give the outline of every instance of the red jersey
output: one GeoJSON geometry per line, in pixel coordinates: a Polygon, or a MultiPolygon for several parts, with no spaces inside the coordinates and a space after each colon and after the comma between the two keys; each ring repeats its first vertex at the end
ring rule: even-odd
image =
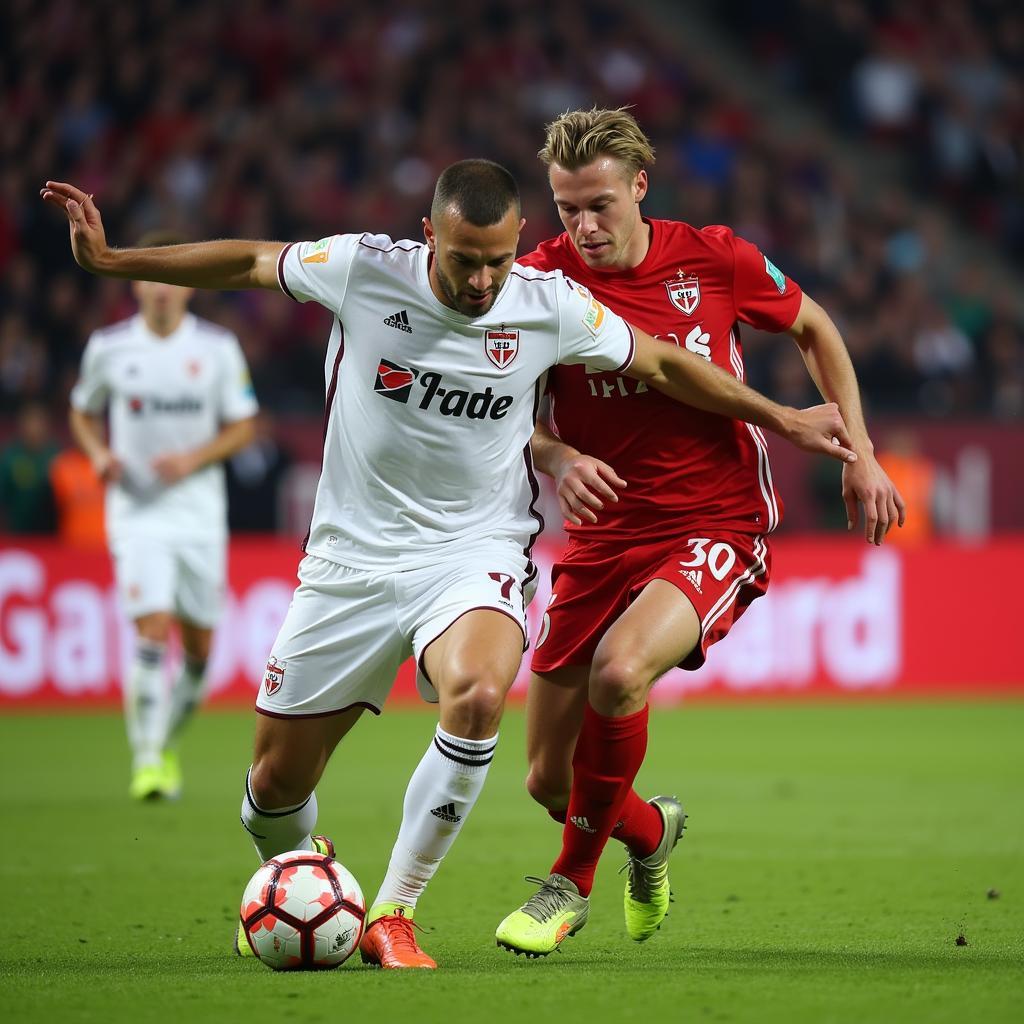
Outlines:
{"type": "MultiPolygon", "coordinates": [[[[758,427],[683,405],[631,378],[582,366],[558,366],[549,373],[552,419],[560,438],[580,451],[605,461],[629,483],[618,503],[605,506],[597,524],[567,525],[568,532],[594,540],[626,540],[655,531],[661,536],[681,535],[710,526],[764,534],[777,528],[783,508],[774,487],[764,434],[758,427]]],[[[665,342],[685,347],[743,380],[744,376],[739,321],[770,332],[786,331],[797,317],[803,292],[751,244],[718,225],[698,229],[682,222],[644,219],[651,229],[650,249],[641,264],[627,271],[595,272],[584,263],[566,233],[544,243],[517,262],[545,270],[560,269],[634,325],[665,342]]]]}

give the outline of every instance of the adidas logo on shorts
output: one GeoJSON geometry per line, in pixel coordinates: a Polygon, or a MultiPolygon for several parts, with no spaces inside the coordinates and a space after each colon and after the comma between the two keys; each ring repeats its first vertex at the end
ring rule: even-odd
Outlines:
{"type": "Polygon", "coordinates": [[[431,809],[430,813],[442,820],[454,823],[461,821],[463,816],[456,814],[454,803],[450,803],[431,809]]]}

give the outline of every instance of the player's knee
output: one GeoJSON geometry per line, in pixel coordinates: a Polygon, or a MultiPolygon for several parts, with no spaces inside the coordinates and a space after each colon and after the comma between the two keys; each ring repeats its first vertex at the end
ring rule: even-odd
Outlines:
{"type": "Polygon", "coordinates": [[[289,807],[304,801],[313,790],[314,784],[307,778],[301,777],[285,760],[268,753],[254,761],[249,774],[249,788],[251,797],[258,807],[265,810],[272,810],[283,807],[289,807]]]}
{"type": "Polygon", "coordinates": [[[526,781],[526,789],[533,800],[548,809],[559,809],[567,806],[571,787],[571,778],[561,778],[541,765],[533,764],[530,768],[526,781]]]}
{"type": "Polygon", "coordinates": [[[652,681],[649,672],[641,662],[625,654],[614,651],[604,651],[599,646],[594,658],[590,680],[590,702],[601,713],[619,713],[644,702],[652,681]]]}
{"type": "Polygon", "coordinates": [[[506,687],[499,682],[485,676],[466,683],[457,689],[457,693],[447,704],[445,719],[456,732],[469,738],[484,738],[494,734],[500,721],[504,706],[506,687]]]}
{"type": "Polygon", "coordinates": [[[171,617],[163,613],[155,613],[141,617],[135,623],[137,636],[146,642],[165,645],[169,643],[171,631],[171,617]]]}

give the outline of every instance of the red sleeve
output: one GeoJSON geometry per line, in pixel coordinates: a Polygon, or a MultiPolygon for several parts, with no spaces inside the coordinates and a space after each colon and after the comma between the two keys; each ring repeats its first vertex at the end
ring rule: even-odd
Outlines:
{"type": "Polygon", "coordinates": [[[741,238],[733,236],[734,266],[733,291],[737,318],[759,329],[776,333],[788,330],[798,315],[802,299],[802,292],[799,286],[779,270],[756,246],[741,238]]]}

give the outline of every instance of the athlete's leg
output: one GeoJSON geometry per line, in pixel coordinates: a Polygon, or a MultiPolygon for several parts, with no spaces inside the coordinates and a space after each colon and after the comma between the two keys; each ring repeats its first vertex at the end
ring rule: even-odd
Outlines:
{"type": "Polygon", "coordinates": [[[359,705],[331,715],[307,718],[288,718],[257,715],[253,762],[247,774],[241,814],[242,824],[250,834],[262,860],[293,849],[313,849],[310,836],[316,824],[317,808],[314,790],[336,745],[353,726],[365,709],[359,705]]]}
{"type": "MultiPolygon", "coordinates": [[[[136,773],[145,773],[158,767],[163,743],[165,724],[165,664],[171,630],[172,618],[169,612],[159,611],[141,615],[134,619],[135,635],[135,652],[124,690],[124,703],[128,735],[133,754],[133,768],[136,773]]],[[[139,796],[157,794],[159,780],[155,779],[152,794],[136,793],[137,788],[133,780],[133,794],[139,796]]]]}
{"type": "Polygon", "coordinates": [[[459,617],[421,653],[420,664],[440,699],[440,720],[430,744],[413,774],[405,795],[402,822],[384,880],[367,916],[367,929],[360,947],[363,960],[387,968],[436,968],[436,962],[419,948],[411,923],[416,904],[466,821],[483,786],[495,750],[505,698],[521,661],[524,637],[522,628],[504,613],[478,608],[459,617]]]}
{"type": "Polygon", "coordinates": [[[590,665],[570,666],[531,676],[526,704],[528,771],[526,786],[532,798],[546,808],[555,819],[564,823],[572,782],[572,757],[583,721],[587,700],[590,665]]]}
{"type": "Polygon", "coordinates": [[[170,703],[165,744],[174,745],[202,700],[203,689],[212,640],[213,630],[179,618],[179,624],[183,655],[182,667],[172,685],[170,693],[170,703]]]}
{"type": "Polygon", "coordinates": [[[479,608],[460,617],[425,649],[420,660],[440,699],[440,721],[434,736],[412,777],[405,796],[403,818],[386,877],[373,904],[372,915],[397,904],[410,913],[465,822],[481,790],[494,753],[505,697],[516,675],[523,649],[523,633],[515,621],[503,613],[479,608]]]}
{"type": "Polygon", "coordinates": [[[646,752],[647,734],[647,695],[654,682],[667,670],[680,662],[700,640],[700,622],[694,607],[680,590],[664,580],[654,579],[603,636],[594,656],[582,731],[573,759],[573,782],[561,853],[551,871],[573,880],[582,895],[589,895],[598,859],[622,811],[646,752]]]}

